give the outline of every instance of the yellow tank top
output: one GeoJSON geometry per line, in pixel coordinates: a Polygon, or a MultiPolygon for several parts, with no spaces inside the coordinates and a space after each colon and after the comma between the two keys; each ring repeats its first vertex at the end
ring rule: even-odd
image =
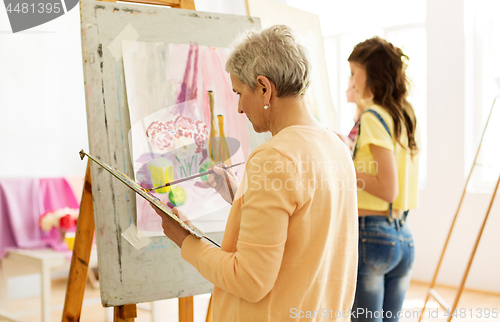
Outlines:
{"type": "MultiPolygon", "coordinates": [[[[390,131],[390,136],[381,121],[371,112],[363,113],[361,117],[360,126],[360,133],[357,139],[357,148],[354,160],[354,165],[357,170],[372,175],[376,175],[377,167],[370,149],[370,144],[372,144],[388,149],[394,152],[398,169],[398,179],[399,195],[393,203],[393,209],[406,210],[417,208],[418,198],[418,154],[412,157],[408,148],[408,140],[404,123],[402,127],[400,140],[403,145],[402,147],[395,139],[394,132],[394,124],[391,116],[385,109],[377,105],[373,105],[367,109],[375,110],[385,121],[390,131]]],[[[358,188],[357,194],[358,198],[358,208],[363,209],[381,211],[389,210],[389,203],[363,190],[358,188]]],[[[418,132],[417,134],[417,145],[418,143],[418,132]]]]}

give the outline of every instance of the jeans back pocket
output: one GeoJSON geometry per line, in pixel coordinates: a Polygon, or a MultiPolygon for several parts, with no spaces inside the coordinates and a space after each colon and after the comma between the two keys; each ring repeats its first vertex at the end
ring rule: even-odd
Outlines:
{"type": "Polygon", "coordinates": [[[396,242],[389,240],[380,239],[372,238],[367,238],[363,237],[361,240],[362,244],[362,254],[361,254],[363,262],[368,268],[374,271],[381,273],[389,268],[390,265],[391,269],[397,261],[394,257],[395,250],[396,246],[396,242]]]}

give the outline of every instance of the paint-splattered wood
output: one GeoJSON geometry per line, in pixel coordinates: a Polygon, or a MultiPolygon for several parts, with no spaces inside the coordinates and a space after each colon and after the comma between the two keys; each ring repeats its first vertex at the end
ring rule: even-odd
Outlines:
{"type": "MultiPolygon", "coordinates": [[[[244,30],[261,28],[258,18],[251,20],[247,17],[197,12],[186,10],[87,0],[81,0],[81,14],[82,45],[90,153],[127,174],[133,176],[129,150],[128,134],[130,123],[122,59],[116,60],[108,47],[129,23],[137,32],[140,41],[188,44],[193,41],[203,46],[228,47],[237,35],[244,30]]],[[[136,222],[136,206],[134,193],[124,185],[94,164],[92,164],[92,191],[98,252],[101,299],[104,306],[118,306],[127,304],[182,297],[211,292],[213,286],[181,258],[179,248],[165,237],[154,237],[148,246],[138,250],[121,236],[124,231],[136,222]]],[[[220,242],[223,232],[209,235],[220,242]]]]}

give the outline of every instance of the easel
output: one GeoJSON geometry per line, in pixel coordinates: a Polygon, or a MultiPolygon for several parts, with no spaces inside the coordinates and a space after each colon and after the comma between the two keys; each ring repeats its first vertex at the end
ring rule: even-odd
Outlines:
{"type": "MultiPolygon", "coordinates": [[[[80,321],[81,312],[84,294],[89,261],[95,227],[94,222],[94,211],[91,185],[90,162],[89,160],[86,172],[83,192],[80,209],[80,213],[77,225],[75,240],[63,312],[62,321],[80,321]]],[[[114,307],[114,322],[133,322],[137,316],[137,307],[135,303],[114,307]]],[[[168,6],[176,8],[195,10],[194,0],[126,0],[130,2],[168,6]]],[[[193,322],[193,296],[189,297],[179,298],[179,322],[193,322]]],[[[212,298],[210,298],[206,321],[212,322],[212,298]]],[[[109,2],[117,2],[112,0],[101,0],[109,2]]]]}
{"type": "Polygon", "coordinates": [[[472,166],[463,191],[458,207],[453,220],[440,258],[433,278],[426,297],[419,320],[420,322],[425,311],[427,303],[431,295],[433,296],[442,308],[448,311],[449,315],[447,322],[449,322],[453,319],[453,315],[458,305],[459,300],[463,291],[466,280],[479,243],[489,215],[498,190],[500,182],[500,175],[497,181],[492,197],[480,230],[477,236],[476,241],[471,254],[457,293],[452,307],[449,306],[437,292],[434,288],[441,264],[443,259],[458,215],[467,190],[468,184],[473,172],[474,167],[476,166],[478,157],[485,134],[498,96],[494,100],[485,126],[483,131],[478,149],[472,166]]]}

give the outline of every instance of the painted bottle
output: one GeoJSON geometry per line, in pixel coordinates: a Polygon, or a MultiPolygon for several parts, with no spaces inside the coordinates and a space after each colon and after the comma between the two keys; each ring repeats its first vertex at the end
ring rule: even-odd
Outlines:
{"type": "Polygon", "coordinates": [[[210,112],[210,124],[209,145],[209,156],[212,161],[213,162],[217,162],[216,158],[217,150],[216,152],[217,142],[217,131],[215,115],[214,110],[214,96],[213,91],[209,90],[208,93],[210,112]]]}
{"type": "Polygon", "coordinates": [[[228,144],[225,136],[224,127],[224,119],[223,115],[218,115],[217,118],[218,118],[219,128],[219,160],[217,161],[223,162],[227,165],[231,165],[231,156],[228,144]]]}

